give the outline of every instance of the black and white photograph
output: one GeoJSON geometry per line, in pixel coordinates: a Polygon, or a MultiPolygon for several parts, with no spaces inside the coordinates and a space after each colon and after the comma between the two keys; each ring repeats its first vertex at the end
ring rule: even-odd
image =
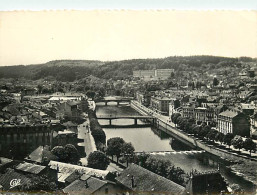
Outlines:
{"type": "Polygon", "coordinates": [[[183,6],[171,7],[160,7],[157,3],[147,9],[146,3],[139,8],[116,6],[98,0],[95,9],[86,9],[80,3],[75,7],[65,7],[63,2],[63,7],[44,7],[37,9],[35,4],[28,0],[30,8],[20,8],[11,3],[0,10],[0,194],[62,194],[66,195],[93,194],[115,194],[119,195],[154,194],[194,195],[257,194],[257,3],[250,5],[247,10],[235,1],[229,0],[231,8],[211,9],[205,3],[199,4],[199,10],[190,0],[183,6]]]}

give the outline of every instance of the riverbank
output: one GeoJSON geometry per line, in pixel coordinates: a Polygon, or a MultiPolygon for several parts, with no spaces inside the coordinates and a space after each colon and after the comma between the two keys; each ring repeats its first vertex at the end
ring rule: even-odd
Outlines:
{"type": "Polygon", "coordinates": [[[185,143],[190,143],[192,147],[200,148],[201,149],[226,161],[236,164],[233,166],[228,167],[236,174],[241,176],[246,180],[251,182],[255,185],[257,185],[257,176],[256,171],[253,171],[253,167],[257,167],[257,163],[256,159],[255,159],[241,155],[236,153],[232,153],[228,151],[218,148],[217,148],[213,145],[208,144],[192,136],[187,134],[181,130],[175,128],[175,125],[169,122],[169,118],[166,116],[160,115],[154,112],[150,109],[140,104],[136,101],[131,101],[131,107],[138,112],[143,115],[152,115],[156,117],[157,118],[157,122],[158,128],[162,130],[173,137],[174,137],[185,143]],[[247,164],[251,164],[251,166],[246,166],[244,165],[249,165],[247,164]],[[239,168],[242,167],[241,169],[239,168]]]}
{"type": "Polygon", "coordinates": [[[131,107],[143,115],[152,115],[157,118],[157,127],[166,132],[183,139],[183,140],[188,142],[192,144],[193,146],[204,150],[210,153],[220,157],[224,159],[237,162],[243,160],[247,159],[253,161],[257,161],[257,159],[252,157],[242,155],[237,153],[233,151],[232,152],[219,148],[215,147],[215,145],[211,144],[209,144],[206,142],[186,133],[179,129],[177,129],[173,123],[169,122],[169,118],[167,116],[159,115],[155,113],[150,109],[143,106],[137,102],[136,101],[132,101],[131,103],[131,107]]]}

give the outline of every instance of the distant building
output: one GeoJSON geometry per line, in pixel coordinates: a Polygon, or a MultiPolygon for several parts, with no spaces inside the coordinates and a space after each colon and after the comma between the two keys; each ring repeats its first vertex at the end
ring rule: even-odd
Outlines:
{"type": "Polygon", "coordinates": [[[207,103],[203,103],[202,105],[204,106],[195,108],[195,118],[196,122],[204,122],[209,125],[215,125],[217,122],[218,116],[219,114],[227,109],[227,107],[221,104],[207,103]]]}
{"type": "Polygon", "coordinates": [[[67,144],[71,144],[76,145],[78,142],[77,136],[75,132],[69,130],[66,130],[62,131],[58,131],[58,133],[56,137],[54,137],[53,142],[53,147],[56,146],[65,146],[67,144]]]}
{"type": "Polygon", "coordinates": [[[249,137],[250,135],[250,120],[248,116],[243,113],[228,109],[229,110],[227,110],[223,112],[218,115],[218,131],[224,134],[231,133],[234,135],[247,136],[249,137]]]}
{"type": "Polygon", "coordinates": [[[250,127],[251,131],[250,129],[251,133],[250,131],[251,137],[252,137],[256,139],[257,137],[257,113],[254,113],[251,117],[250,115],[251,129],[250,127]]]}
{"type": "Polygon", "coordinates": [[[179,195],[180,194],[185,194],[185,188],[182,186],[174,182],[156,174],[135,164],[130,164],[126,169],[122,171],[120,175],[116,178],[117,183],[123,186],[124,186],[124,193],[139,194],[173,194],[179,195]]]}
{"type": "Polygon", "coordinates": [[[26,88],[28,89],[24,89],[22,92],[22,96],[31,95],[35,95],[37,93],[37,89],[35,88],[26,88]]]}
{"type": "Polygon", "coordinates": [[[51,146],[52,144],[53,133],[53,129],[51,125],[39,124],[35,125],[31,125],[29,126],[23,125],[4,125],[0,127],[0,153],[6,156],[13,157],[21,158],[23,157],[34,150],[39,146],[43,145],[47,145],[51,146]]]}
{"type": "Polygon", "coordinates": [[[182,117],[187,118],[194,119],[195,117],[195,106],[194,104],[190,104],[182,107],[182,117]]]}
{"type": "Polygon", "coordinates": [[[133,71],[133,77],[136,78],[141,78],[145,80],[165,80],[169,78],[174,71],[174,69],[155,69],[153,70],[141,70],[133,71]]]}
{"type": "Polygon", "coordinates": [[[169,103],[170,103],[175,100],[173,98],[163,97],[158,96],[154,97],[152,95],[150,103],[151,108],[155,110],[156,111],[161,114],[168,115],[169,111],[169,103]]]}
{"type": "Polygon", "coordinates": [[[169,116],[171,119],[171,115],[172,115],[177,112],[177,108],[181,107],[180,106],[180,101],[177,99],[173,99],[169,104],[169,116]]]}
{"type": "Polygon", "coordinates": [[[150,92],[145,93],[147,92],[143,92],[137,91],[136,94],[136,100],[141,104],[145,106],[149,106],[150,104],[151,96],[154,94],[150,92]]]}
{"type": "Polygon", "coordinates": [[[238,97],[243,100],[245,100],[253,95],[253,92],[249,91],[242,91],[242,92],[238,94],[238,97]]]}
{"type": "MultiPolygon", "coordinates": [[[[202,107],[198,107],[196,108],[195,109],[195,118],[196,122],[207,122],[208,125],[209,119],[208,121],[209,116],[207,119],[207,108],[202,107]]],[[[213,116],[210,115],[210,119],[212,117],[213,119],[213,116]]]]}
{"type": "Polygon", "coordinates": [[[81,93],[71,93],[73,92],[66,93],[62,93],[58,92],[53,94],[52,94],[48,101],[50,102],[48,103],[60,102],[75,101],[79,101],[83,99],[84,97],[85,99],[85,95],[81,93]]]}
{"type": "Polygon", "coordinates": [[[59,110],[62,114],[63,112],[65,117],[66,115],[69,119],[79,117],[80,115],[80,107],[81,103],[78,101],[67,101],[69,102],[65,102],[61,104],[60,103],[59,110]]]}
{"type": "Polygon", "coordinates": [[[248,78],[248,73],[246,72],[241,72],[240,74],[239,72],[239,77],[240,79],[244,79],[248,78]]]}
{"type": "Polygon", "coordinates": [[[249,116],[253,115],[254,113],[255,106],[253,104],[249,104],[241,103],[240,107],[243,113],[249,116]]]}

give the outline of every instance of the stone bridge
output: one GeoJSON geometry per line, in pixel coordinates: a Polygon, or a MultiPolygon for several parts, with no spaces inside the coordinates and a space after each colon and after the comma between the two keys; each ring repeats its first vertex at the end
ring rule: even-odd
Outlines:
{"type": "Polygon", "coordinates": [[[138,125],[137,120],[145,120],[149,121],[151,120],[154,125],[156,118],[152,116],[145,115],[141,116],[143,115],[130,115],[126,116],[122,115],[99,115],[98,114],[97,119],[105,120],[109,120],[109,126],[113,125],[111,124],[112,120],[119,119],[134,119],[134,125],[138,125]]]}

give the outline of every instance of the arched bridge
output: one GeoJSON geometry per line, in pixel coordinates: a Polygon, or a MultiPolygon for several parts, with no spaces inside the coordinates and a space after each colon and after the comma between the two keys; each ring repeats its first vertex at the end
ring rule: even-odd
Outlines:
{"type": "Polygon", "coordinates": [[[109,120],[109,124],[110,126],[112,125],[111,122],[112,120],[117,119],[134,119],[134,125],[137,125],[137,120],[152,120],[153,123],[155,123],[156,118],[154,116],[142,115],[127,115],[129,116],[123,115],[99,115],[98,114],[97,119],[102,119],[109,120]]]}
{"type": "Polygon", "coordinates": [[[102,99],[98,99],[94,101],[97,102],[104,102],[106,106],[108,103],[109,102],[117,102],[117,104],[118,106],[120,102],[129,102],[134,99],[131,97],[106,97],[102,99]]]}

